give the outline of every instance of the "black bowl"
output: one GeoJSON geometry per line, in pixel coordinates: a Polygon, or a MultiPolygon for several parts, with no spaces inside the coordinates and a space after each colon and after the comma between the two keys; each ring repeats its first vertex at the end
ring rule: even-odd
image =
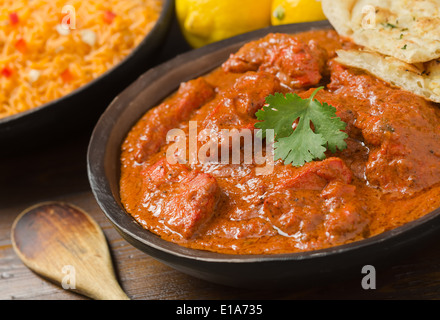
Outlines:
{"type": "Polygon", "coordinates": [[[144,113],[177,89],[180,83],[204,74],[218,66],[246,42],[262,37],[270,32],[294,33],[313,29],[330,28],[329,22],[323,22],[288,25],[266,28],[217,43],[184,54],[147,72],[115,99],[103,114],[94,130],[89,146],[88,155],[88,172],[90,184],[97,201],[107,217],[123,237],[134,246],[160,261],[187,274],[209,281],[230,286],[252,288],[288,288],[320,284],[329,281],[349,279],[357,276],[361,282],[363,265],[377,266],[392,261],[394,254],[397,258],[401,253],[410,253],[410,247],[418,245],[438,230],[440,223],[440,210],[431,213],[420,219],[393,230],[368,239],[328,249],[301,253],[266,255],[230,255],[190,249],[166,241],[144,229],[124,210],[119,197],[120,155],[120,146],[129,130],[144,113]]]}
{"type": "Polygon", "coordinates": [[[174,13],[174,0],[164,0],[162,11],[154,27],[138,46],[118,64],[97,78],[74,91],[60,98],[35,108],[15,115],[0,119],[0,147],[3,154],[47,144],[49,142],[63,139],[68,135],[81,134],[85,129],[90,134],[99,117],[114,97],[134,81],[154,63],[155,54],[162,45],[168,33],[174,13]]]}

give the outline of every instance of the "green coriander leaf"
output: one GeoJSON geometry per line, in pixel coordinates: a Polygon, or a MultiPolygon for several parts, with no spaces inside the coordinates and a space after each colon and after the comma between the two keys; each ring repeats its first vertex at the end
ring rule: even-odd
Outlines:
{"type": "Polygon", "coordinates": [[[310,104],[308,111],[309,117],[313,124],[315,129],[315,133],[321,134],[324,139],[325,139],[326,143],[324,144],[331,152],[335,153],[337,149],[342,150],[346,149],[347,147],[345,140],[349,136],[344,131],[346,127],[346,123],[336,116],[336,108],[326,103],[322,104],[316,100],[312,100],[310,104]]]}
{"type": "Polygon", "coordinates": [[[275,93],[275,95],[269,95],[266,99],[266,105],[256,113],[257,119],[263,121],[255,124],[255,127],[262,129],[263,138],[265,135],[265,129],[274,129],[277,138],[282,138],[291,135],[293,130],[292,126],[294,122],[304,114],[305,114],[308,108],[309,104],[308,100],[301,99],[298,95],[294,95],[289,93],[285,96],[280,93],[275,93]]]}
{"type": "Polygon", "coordinates": [[[285,164],[291,164],[294,166],[301,166],[316,159],[324,159],[326,148],[322,146],[325,142],[324,138],[319,134],[315,134],[308,123],[309,118],[303,118],[299,121],[298,125],[291,135],[277,140],[274,145],[274,153],[275,159],[283,159],[285,164]]]}
{"type": "Polygon", "coordinates": [[[339,150],[344,150],[347,146],[345,140],[348,136],[344,131],[346,127],[346,123],[336,116],[336,108],[326,103],[322,104],[314,98],[316,93],[323,88],[321,87],[313,92],[312,96],[308,99],[302,99],[298,95],[289,93],[285,96],[279,92],[266,98],[266,105],[256,113],[257,119],[261,121],[254,125],[260,129],[259,133],[261,137],[265,137],[265,130],[273,129],[275,133],[275,160],[282,159],[287,164],[291,164],[295,166],[302,166],[306,162],[310,162],[316,159],[324,159],[327,148],[333,153],[339,150]],[[295,122],[298,123],[294,129],[295,122]]]}

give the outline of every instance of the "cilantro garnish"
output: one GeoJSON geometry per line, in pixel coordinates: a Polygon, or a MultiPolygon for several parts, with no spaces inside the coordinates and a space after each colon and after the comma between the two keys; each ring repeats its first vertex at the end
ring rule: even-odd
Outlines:
{"type": "Polygon", "coordinates": [[[387,27],[392,29],[397,28],[397,26],[390,23],[383,23],[384,28],[386,28],[387,27]]]}
{"type": "Polygon", "coordinates": [[[314,99],[317,92],[324,87],[320,87],[314,91],[310,98],[304,100],[296,94],[289,93],[285,95],[278,93],[270,95],[266,98],[266,105],[256,113],[257,119],[261,121],[255,124],[256,128],[262,129],[259,133],[262,137],[266,137],[266,130],[273,129],[275,134],[274,151],[275,160],[281,159],[286,164],[291,164],[294,166],[301,166],[308,162],[318,159],[322,160],[326,157],[325,152],[329,149],[332,153],[348,148],[345,140],[348,136],[344,131],[346,127],[346,123],[336,116],[336,108],[326,103],[321,103],[314,99]],[[298,120],[296,127],[293,125],[298,120]]]}

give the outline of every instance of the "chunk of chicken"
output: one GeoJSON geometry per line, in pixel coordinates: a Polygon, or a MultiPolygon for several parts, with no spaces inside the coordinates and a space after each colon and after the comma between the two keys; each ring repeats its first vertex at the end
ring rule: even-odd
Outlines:
{"type": "Polygon", "coordinates": [[[202,78],[200,78],[184,83],[182,83],[178,91],[178,95],[164,102],[160,105],[153,109],[144,116],[137,125],[139,127],[144,127],[145,131],[141,135],[135,148],[136,151],[135,158],[138,163],[143,163],[152,155],[158,151],[165,143],[167,134],[172,129],[177,128],[182,121],[189,119],[192,112],[198,109],[213,98],[215,95],[215,89],[202,78]]]}
{"type": "Polygon", "coordinates": [[[333,157],[321,161],[317,161],[306,164],[298,170],[294,170],[292,177],[282,182],[276,186],[275,190],[289,189],[306,190],[323,190],[330,181],[341,181],[344,183],[348,184],[352,181],[353,175],[351,170],[347,167],[342,159],[333,157]]]}
{"type": "Polygon", "coordinates": [[[263,71],[274,75],[283,83],[291,88],[302,88],[312,86],[318,84],[322,78],[322,74],[326,72],[326,63],[328,56],[327,51],[312,41],[308,43],[303,43],[293,36],[282,34],[270,34],[262,39],[247,44],[240,49],[237,53],[232,55],[223,65],[224,70],[230,72],[242,73],[248,71],[263,71]]]}
{"type": "Polygon", "coordinates": [[[189,239],[195,235],[200,227],[206,223],[214,214],[220,191],[219,187],[215,178],[209,174],[196,171],[190,171],[189,168],[181,164],[169,164],[166,158],[161,158],[154,164],[146,167],[142,172],[144,186],[143,191],[144,207],[152,211],[151,213],[159,219],[166,227],[179,234],[185,239],[189,239]]]}
{"type": "Polygon", "coordinates": [[[328,185],[320,195],[325,200],[323,206],[323,210],[326,214],[324,225],[329,244],[337,245],[349,241],[359,240],[368,237],[369,233],[369,219],[367,213],[358,197],[356,197],[356,187],[352,185],[348,185],[338,181],[332,181],[328,185]]]}
{"type": "Polygon", "coordinates": [[[179,233],[183,238],[188,239],[196,235],[198,230],[213,216],[219,197],[219,187],[215,178],[209,174],[198,172],[191,172],[181,183],[181,187],[177,189],[175,193],[171,194],[166,202],[160,215],[161,219],[163,219],[165,224],[175,232],[179,233]]]}

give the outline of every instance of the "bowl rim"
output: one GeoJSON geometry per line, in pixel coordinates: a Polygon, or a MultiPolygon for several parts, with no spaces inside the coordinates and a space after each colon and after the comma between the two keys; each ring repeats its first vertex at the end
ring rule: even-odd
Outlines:
{"type": "Polygon", "coordinates": [[[300,252],[273,254],[233,254],[221,253],[189,248],[165,240],[145,229],[134,220],[120,205],[113,194],[106,175],[104,160],[106,156],[107,145],[110,134],[114,128],[112,118],[123,113],[124,108],[120,102],[126,97],[134,97],[140,94],[143,90],[169,70],[170,65],[188,63],[196,58],[214,53],[222,48],[249,41],[253,38],[257,38],[271,32],[284,32],[294,34],[296,28],[307,30],[327,28],[331,27],[327,20],[316,22],[292,24],[269,27],[250,32],[211,44],[182,54],[147,71],[137,80],[130,85],[113,100],[101,116],[96,125],[91,136],[87,152],[87,172],[92,192],[99,206],[115,228],[129,243],[143,249],[148,248],[180,258],[210,263],[242,264],[267,262],[316,260],[337,255],[355,254],[373,247],[385,250],[395,246],[397,241],[402,246],[406,243],[410,243],[423,237],[437,226],[433,222],[440,217],[440,208],[428,213],[417,219],[398,227],[368,238],[342,245],[317,250],[300,252]],[[140,85],[143,80],[144,86],[140,85]]]}
{"type": "Polygon", "coordinates": [[[77,95],[82,94],[99,83],[105,78],[109,77],[124,67],[124,65],[136,55],[140,49],[151,41],[154,41],[157,36],[157,30],[159,30],[167,20],[168,15],[172,14],[174,7],[174,0],[163,0],[163,6],[160,14],[153,27],[147,35],[143,39],[131,52],[115,65],[94,79],[63,96],[51,101],[45,103],[39,106],[18,113],[13,115],[2,118],[0,118],[0,127],[12,124],[15,122],[34,114],[44,109],[44,110],[52,108],[77,95]]]}

